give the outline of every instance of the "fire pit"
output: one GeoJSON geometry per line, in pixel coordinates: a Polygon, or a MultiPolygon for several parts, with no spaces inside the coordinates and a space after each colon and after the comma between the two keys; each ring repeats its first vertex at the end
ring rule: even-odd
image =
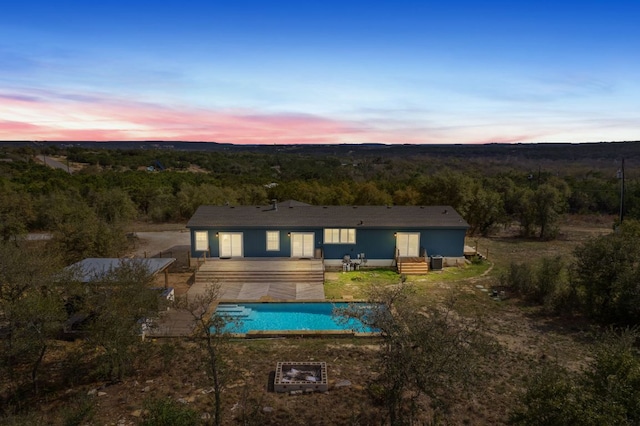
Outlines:
{"type": "Polygon", "coordinates": [[[300,390],[309,392],[313,391],[324,392],[328,391],[327,367],[325,362],[278,362],[274,382],[274,388],[275,392],[287,392],[300,390]]]}

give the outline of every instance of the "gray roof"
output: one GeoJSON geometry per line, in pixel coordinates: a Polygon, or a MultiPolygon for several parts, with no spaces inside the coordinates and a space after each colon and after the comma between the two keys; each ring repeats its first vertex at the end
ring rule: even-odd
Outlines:
{"type": "Polygon", "coordinates": [[[470,226],[451,206],[315,206],[289,203],[285,206],[278,204],[276,209],[271,206],[200,206],[187,224],[187,228],[263,228],[267,227],[282,228],[354,227],[363,228],[431,228],[465,229],[470,226]]]}
{"type": "Polygon", "coordinates": [[[103,276],[110,271],[119,267],[124,262],[140,262],[145,265],[151,274],[153,275],[164,270],[176,260],[175,258],[150,258],[140,259],[118,258],[87,258],[68,267],[71,270],[75,271],[79,280],[86,283],[103,276]]]}

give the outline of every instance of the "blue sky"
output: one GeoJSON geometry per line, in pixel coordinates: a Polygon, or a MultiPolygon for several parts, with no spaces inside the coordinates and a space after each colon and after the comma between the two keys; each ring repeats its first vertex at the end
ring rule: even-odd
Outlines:
{"type": "Polygon", "coordinates": [[[640,140],[640,37],[636,29],[640,18],[639,1],[422,1],[208,1],[24,1],[4,2],[0,16],[0,140],[182,140],[272,144],[305,143],[419,143],[580,142],[640,140]]]}

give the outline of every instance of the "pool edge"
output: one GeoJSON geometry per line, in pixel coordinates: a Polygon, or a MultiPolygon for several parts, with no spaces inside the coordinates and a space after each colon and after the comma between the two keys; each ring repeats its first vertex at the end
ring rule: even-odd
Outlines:
{"type": "Polygon", "coordinates": [[[257,330],[246,333],[230,333],[230,337],[244,339],[273,338],[286,338],[297,337],[318,338],[327,337],[338,338],[342,337],[346,338],[353,337],[380,337],[380,332],[356,332],[348,330],[316,330],[312,331],[308,330],[267,330],[257,330]]]}

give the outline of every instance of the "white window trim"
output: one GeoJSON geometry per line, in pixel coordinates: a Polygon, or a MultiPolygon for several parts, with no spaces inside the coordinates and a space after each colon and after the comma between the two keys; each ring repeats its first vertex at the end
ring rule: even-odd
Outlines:
{"type": "Polygon", "coordinates": [[[266,251],[280,251],[280,232],[278,231],[271,230],[267,230],[265,235],[266,241],[266,251]],[[278,238],[277,239],[273,241],[273,243],[277,246],[274,248],[269,246],[271,241],[269,238],[270,235],[274,235],[278,238]]]}
{"type": "Polygon", "coordinates": [[[209,251],[208,231],[194,231],[195,247],[195,251],[209,251]],[[200,237],[204,236],[204,238],[199,238],[200,235],[200,237]]]}
{"type": "Polygon", "coordinates": [[[324,237],[324,244],[356,244],[356,228],[325,228],[323,233],[324,237]]]}

